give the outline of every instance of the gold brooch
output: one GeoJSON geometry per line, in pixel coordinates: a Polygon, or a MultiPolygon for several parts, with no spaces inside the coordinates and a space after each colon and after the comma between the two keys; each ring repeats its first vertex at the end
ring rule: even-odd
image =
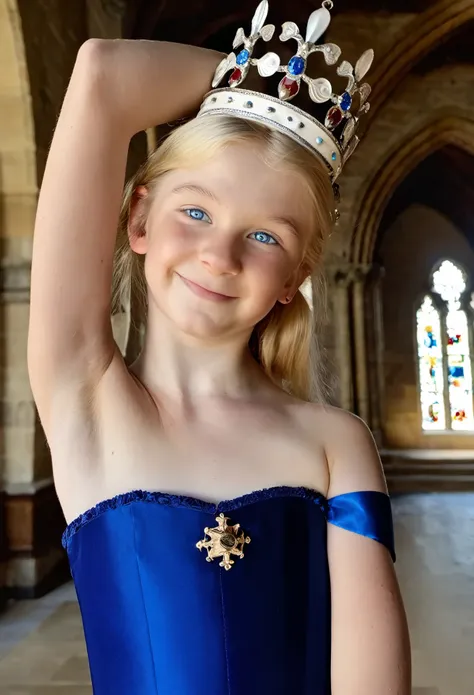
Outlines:
{"type": "Polygon", "coordinates": [[[221,513],[216,519],[218,526],[214,528],[204,528],[205,536],[210,537],[199,541],[196,546],[199,550],[206,549],[208,553],[206,561],[211,562],[216,558],[221,557],[224,559],[218,565],[229,571],[234,563],[230,555],[235,555],[241,558],[245,557],[243,550],[244,545],[250,543],[251,539],[240,530],[240,523],[232,526],[227,524],[228,518],[221,513]]]}

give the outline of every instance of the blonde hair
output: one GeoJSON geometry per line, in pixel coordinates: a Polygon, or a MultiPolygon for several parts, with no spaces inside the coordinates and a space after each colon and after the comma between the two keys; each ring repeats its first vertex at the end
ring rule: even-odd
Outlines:
{"type": "Polygon", "coordinates": [[[239,143],[250,143],[260,147],[267,163],[273,166],[283,166],[301,174],[312,200],[314,232],[306,249],[304,261],[313,276],[313,309],[299,290],[291,302],[285,305],[277,302],[267,316],[256,325],[249,342],[252,354],[272,381],[293,395],[304,400],[324,402],[328,396],[318,330],[326,317],[326,301],[325,284],[321,270],[321,261],[325,243],[333,224],[334,199],[327,169],[316,157],[285,135],[261,125],[229,116],[214,116],[194,119],[172,131],[142,165],[126,186],[122,203],[114,262],[112,311],[117,313],[130,306],[134,325],[141,326],[146,325],[147,307],[147,286],[144,269],[144,258],[131,250],[128,235],[130,211],[135,189],[140,186],[146,186],[151,190],[160,178],[169,171],[188,167],[195,162],[208,160],[224,147],[239,143]]]}

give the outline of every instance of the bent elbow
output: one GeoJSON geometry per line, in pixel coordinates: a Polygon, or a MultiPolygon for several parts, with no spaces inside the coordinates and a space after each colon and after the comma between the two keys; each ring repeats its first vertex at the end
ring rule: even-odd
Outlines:
{"type": "Polygon", "coordinates": [[[94,84],[99,80],[102,82],[107,79],[108,67],[111,61],[111,55],[114,51],[114,41],[110,40],[91,38],[84,42],[81,46],[78,52],[74,68],[73,77],[79,79],[81,83],[85,80],[89,84],[94,84]]]}

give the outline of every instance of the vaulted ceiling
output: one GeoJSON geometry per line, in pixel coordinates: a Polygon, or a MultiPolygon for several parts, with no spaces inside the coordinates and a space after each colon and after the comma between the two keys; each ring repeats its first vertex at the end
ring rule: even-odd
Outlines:
{"type": "MultiPolygon", "coordinates": [[[[383,243],[384,233],[389,229],[396,218],[406,209],[414,204],[421,204],[434,209],[452,221],[465,236],[474,251],[474,157],[455,147],[447,147],[434,153],[423,161],[400,185],[386,208],[377,239],[376,257],[383,243]]],[[[377,259],[383,263],[383,258],[377,259]]]]}

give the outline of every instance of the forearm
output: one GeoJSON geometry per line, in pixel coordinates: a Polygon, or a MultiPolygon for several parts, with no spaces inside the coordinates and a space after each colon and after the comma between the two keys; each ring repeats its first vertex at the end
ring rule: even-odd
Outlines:
{"type": "Polygon", "coordinates": [[[164,42],[121,40],[90,40],[80,50],[87,55],[85,62],[90,65],[90,60],[98,62],[103,73],[104,96],[114,117],[119,119],[120,123],[130,136],[142,130],[183,117],[197,110],[205,93],[210,89],[213,74],[222,57],[219,53],[198,47],[164,42]]]}

